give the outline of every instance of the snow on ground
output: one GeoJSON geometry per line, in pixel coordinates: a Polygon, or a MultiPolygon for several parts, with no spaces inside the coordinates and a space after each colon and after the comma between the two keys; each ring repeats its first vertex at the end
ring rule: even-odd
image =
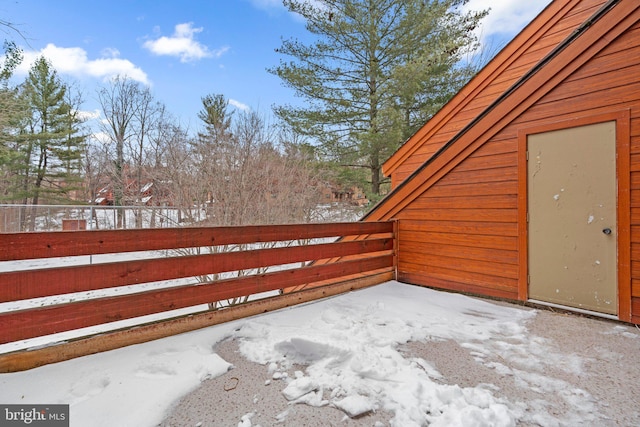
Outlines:
{"type": "MultiPolygon", "coordinates": [[[[314,406],[333,405],[352,417],[372,410],[383,409],[393,413],[393,426],[509,426],[526,419],[526,410],[521,403],[507,401],[494,395],[490,384],[467,388],[437,382],[440,375],[426,360],[404,357],[397,347],[409,341],[433,341],[453,339],[471,350],[480,363],[491,353],[524,368],[534,364],[557,364],[572,372],[580,372],[581,362],[578,356],[566,358],[549,350],[542,339],[530,339],[525,324],[536,312],[500,305],[459,295],[390,282],[385,284],[320,301],[160,340],[72,360],[23,372],[0,375],[0,403],[71,404],[71,426],[155,426],[164,418],[171,405],[205,379],[225,373],[230,365],[213,352],[214,344],[231,336],[239,340],[241,352],[249,359],[266,365],[274,378],[288,382],[283,392],[288,400],[314,406]],[[298,363],[306,368],[287,379],[284,372],[298,363]]],[[[521,380],[539,388],[564,386],[541,374],[521,380]]],[[[567,390],[567,399],[580,398],[582,390],[567,390]]],[[[241,425],[252,425],[248,415],[241,425]]],[[[510,369],[495,363],[494,369],[510,369]]],[[[537,413],[543,422],[546,414],[537,413]]]]}

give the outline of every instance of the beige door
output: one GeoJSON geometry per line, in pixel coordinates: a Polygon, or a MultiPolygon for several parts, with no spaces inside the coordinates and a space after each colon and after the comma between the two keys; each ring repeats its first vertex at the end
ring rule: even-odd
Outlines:
{"type": "Polygon", "coordinates": [[[615,122],[602,123],[537,134],[528,136],[528,212],[529,299],[536,300],[608,314],[617,314],[617,252],[616,209],[617,198],[616,175],[615,122]]]}

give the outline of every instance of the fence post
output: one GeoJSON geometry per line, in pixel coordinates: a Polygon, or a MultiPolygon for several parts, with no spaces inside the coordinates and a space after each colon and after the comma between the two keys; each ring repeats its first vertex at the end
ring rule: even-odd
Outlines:
{"type": "Polygon", "coordinates": [[[399,220],[395,219],[393,222],[393,237],[394,241],[393,248],[393,260],[394,280],[397,280],[398,276],[398,271],[399,249],[399,220]]]}

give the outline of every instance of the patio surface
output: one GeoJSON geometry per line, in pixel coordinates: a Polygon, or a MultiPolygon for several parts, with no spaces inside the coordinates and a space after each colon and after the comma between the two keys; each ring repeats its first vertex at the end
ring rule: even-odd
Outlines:
{"type": "MultiPolygon", "coordinates": [[[[558,362],[541,364],[517,362],[501,356],[501,351],[479,353],[470,345],[452,340],[411,341],[397,348],[406,357],[419,357],[429,362],[440,374],[433,381],[464,387],[484,387],[491,390],[494,395],[522,408],[525,413],[521,426],[549,425],[568,425],[566,415],[570,412],[572,420],[580,420],[583,426],[623,426],[640,425],[640,331],[633,325],[538,307],[537,312],[526,324],[530,339],[545,346],[558,362]],[[536,417],[538,411],[546,416],[536,417]]],[[[242,426],[387,426],[394,414],[382,409],[353,418],[331,405],[321,407],[289,403],[282,392],[287,382],[273,380],[267,366],[249,361],[240,353],[237,338],[224,341],[216,345],[215,352],[235,367],[225,374],[203,382],[201,386],[177,402],[160,426],[242,426]]],[[[525,347],[515,341],[513,351],[529,351],[537,346],[525,347]]],[[[491,303],[526,310],[534,309],[492,300],[491,303]]],[[[295,366],[288,373],[292,379],[295,371],[304,371],[306,366],[295,366]]]]}

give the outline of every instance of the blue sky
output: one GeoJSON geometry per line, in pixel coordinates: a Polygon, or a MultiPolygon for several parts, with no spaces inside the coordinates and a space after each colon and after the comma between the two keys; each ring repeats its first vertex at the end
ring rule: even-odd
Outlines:
{"type": "MultiPolygon", "coordinates": [[[[281,38],[310,39],[302,21],[284,9],[280,0],[202,0],[198,1],[132,0],[113,0],[106,2],[86,0],[0,0],[0,19],[14,23],[26,40],[9,31],[0,36],[15,40],[25,50],[25,60],[16,77],[22,80],[36,56],[43,54],[48,58],[64,80],[76,83],[83,93],[86,102],[83,108],[92,112],[97,109],[96,89],[113,75],[124,74],[149,86],[157,99],[167,105],[169,111],[192,129],[199,127],[197,113],[201,107],[201,97],[210,94],[222,94],[237,108],[249,108],[269,115],[272,104],[296,102],[290,89],[284,88],[278,78],[265,70],[278,64],[280,57],[274,50],[281,45],[281,38]]],[[[551,0],[471,0],[467,6],[474,9],[493,8],[479,33],[491,46],[500,46],[510,39],[546,6],[551,0]]]]}

